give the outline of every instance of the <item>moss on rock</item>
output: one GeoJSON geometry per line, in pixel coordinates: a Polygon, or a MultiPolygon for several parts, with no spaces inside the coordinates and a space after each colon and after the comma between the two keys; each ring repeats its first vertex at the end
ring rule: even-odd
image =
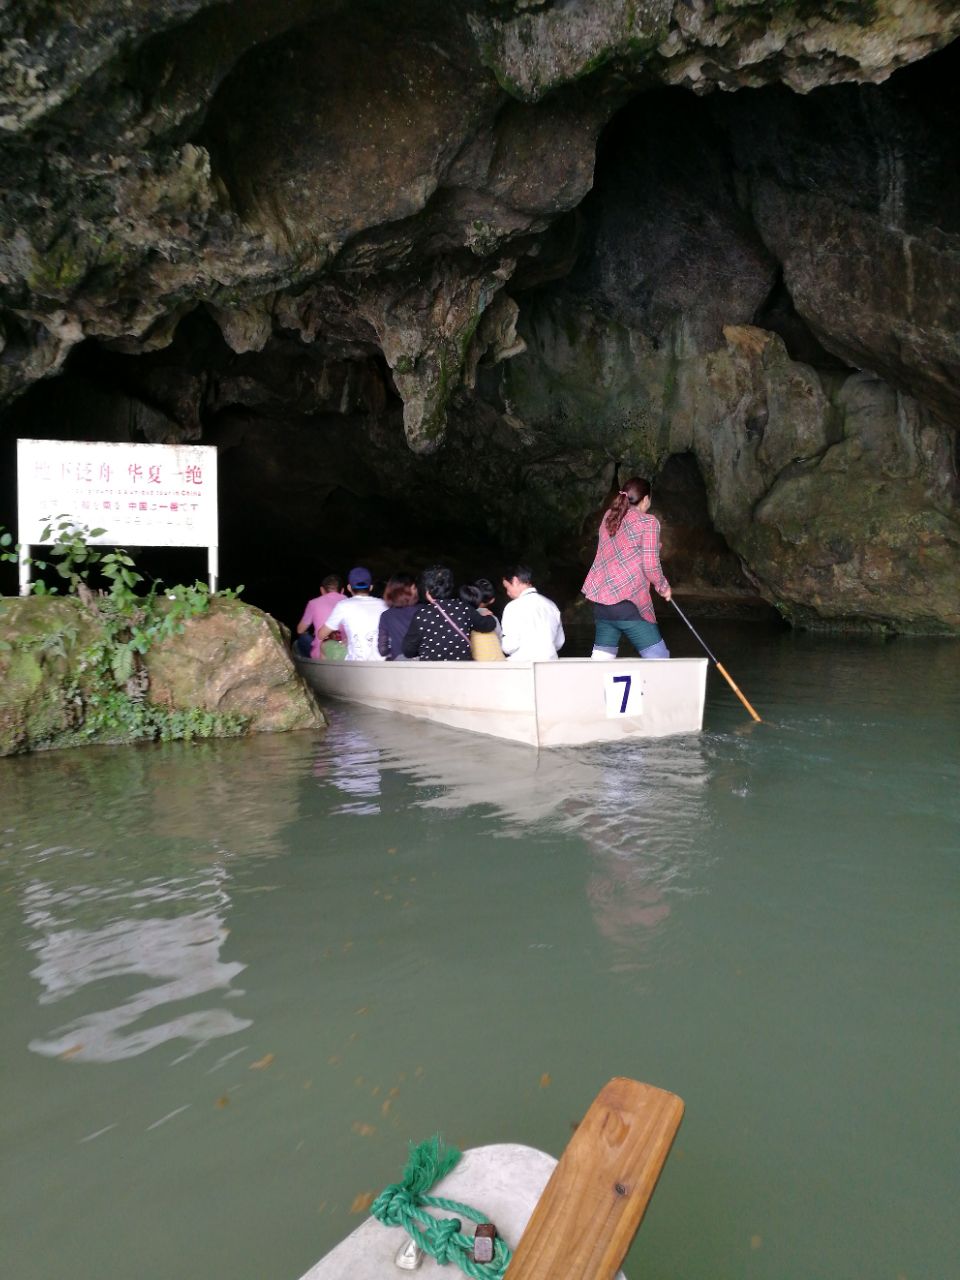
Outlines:
{"type": "Polygon", "coordinates": [[[188,620],[183,632],[161,642],[146,655],[147,689],[131,693],[105,679],[107,631],[102,621],[76,598],[26,597],[0,599],[0,756],[40,749],[154,738],[212,737],[246,731],[272,731],[323,727],[325,720],[309,689],[296,673],[282,629],[269,615],[238,601],[214,601],[207,614],[188,620]]]}

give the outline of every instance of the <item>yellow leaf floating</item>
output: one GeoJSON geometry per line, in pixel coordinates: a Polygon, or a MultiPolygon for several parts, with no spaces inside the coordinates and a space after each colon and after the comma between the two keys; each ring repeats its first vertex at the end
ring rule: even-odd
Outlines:
{"type": "Polygon", "coordinates": [[[230,1099],[226,1094],[216,1100],[215,1105],[218,1109],[222,1109],[229,1105],[230,1099]]]}
{"type": "Polygon", "coordinates": [[[752,1250],[757,1250],[761,1248],[762,1244],[762,1236],[758,1234],[751,1235],[750,1246],[752,1250]]]}
{"type": "Polygon", "coordinates": [[[360,1136],[365,1137],[372,1136],[376,1131],[376,1127],[366,1123],[357,1121],[352,1124],[352,1130],[360,1136]]]}
{"type": "Polygon", "coordinates": [[[544,1089],[550,1086],[552,1082],[552,1078],[550,1074],[545,1072],[541,1075],[539,1083],[541,1088],[544,1089]]]}
{"type": "Polygon", "coordinates": [[[364,1192],[356,1195],[353,1200],[350,1207],[350,1214],[356,1214],[367,1212],[374,1199],[374,1192],[364,1192]]]}
{"type": "Polygon", "coordinates": [[[269,1067],[275,1061],[275,1054],[270,1052],[260,1059],[250,1064],[249,1070],[261,1070],[269,1067]]]}

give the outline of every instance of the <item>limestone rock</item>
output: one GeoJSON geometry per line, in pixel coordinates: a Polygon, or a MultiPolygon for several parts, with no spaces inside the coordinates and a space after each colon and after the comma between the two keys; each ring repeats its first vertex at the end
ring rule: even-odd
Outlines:
{"type": "Polygon", "coordinates": [[[849,365],[871,371],[936,407],[946,420],[955,420],[960,407],[960,194],[951,129],[942,132],[944,105],[953,99],[947,82],[953,71],[941,64],[903,72],[895,87],[844,87],[803,100],[783,92],[765,92],[762,109],[745,118],[742,105],[732,99],[718,106],[740,172],[739,189],[768,251],[780,264],[793,304],[823,345],[849,365]]]}
{"type": "Polygon", "coordinates": [[[608,66],[628,73],[646,65],[666,83],[677,84],[702,92],[715,88],[753,87],[781,80],[800,93],[822,84],[850,80],[883,80],[897,67],[942,47],[960,30],[960,14],[948,0],[922,0],[906,5],[900,0],[842,0],[834,5],[806,6],[774,0],[730,0],[722,5],[706,0],[572,0],[562,5],[529,5],[522,2],[500,6],[500,13],[478,11],[471,20],[484,57],[500,83],[519,97],[535,101],[562,84],[608,66]]]}
{"type": "Polygon", "coordinates": [[[326,721],[312,694],[292,664],[288,638],[278,623],[264,612],[238,601],[216,600],[207,613],[187,621],[184,632],[151,648],[148,658],[150,702],[182,710],[197,707],[203,710],[249,716],[251,731],[279,731],[322,727],[326,721]]]}
{"type": "MultiPolygon", "coordinates": [[[[236,601],[216,601],[208,613],[190,621],[182,635],[172,637],[148,652],[149,700],[174,709],[229,712],[250,718],[250,732],[322,727],[326,722],[312,695],[293,667],[286,641],[279,625],[260,611],[236,601]]],[[[118,719],[115,730],[92,735],[85,711],[92,695],[99,692],[90,657],[91,650],[104,640],[101,619],[75,598],[33,597],[0,597],[0,756],[44,748],[79,745],[86,742],[131,740],[118,719]]]]}
{"type": "Polygon", "coordinates": [[[93,618],[74,601],[51,598],[0,598],[0,757],[55,744],[79,723],[80,711],[73,688],[76,678],[73,656],[97,637],[99,629],[93,618]]]}
{"type": "MultiPolygon", "coordinates": [[[[951,626],[949,549],[957,520],[956,417],[960,402],[960,202],[955,151],[958,6],[945,0],[834,0],[823,5],[766,0],[418,0],[397,9],[377,0],[85,0],[53,5],[14,0],[0,14],[0,393],[4,449],[16,433],[219,443],[226,471],[250,486],[239,502],[268,503],[278,538],[303,541],[303,527],[340,529],[362,503],[364,529],[417,525],[426,506],[445,530],[472,516],[488,546],[539,548],[574,578],[585,529],[618,473],[696,463],[716,530],[766,592],[800,618],[884,618],[922,627],[922,603],[903,587],[903,572],[932,574],[928,625],[951,626]],[[866,556],[890,482],[899,484],[917,547],[890,517],[888,555],[866,556]],[[803,556],[820,565],[835,547],[837,573],[804,573],[803,556]],[[844,502],[844,485],[874,498],[844,502]]],[[[244,512],[225,515],[230,538],[246,535],[244,512]]],[[[0,501],[13,502],[8,478],[0,473],[0,501]]]]}

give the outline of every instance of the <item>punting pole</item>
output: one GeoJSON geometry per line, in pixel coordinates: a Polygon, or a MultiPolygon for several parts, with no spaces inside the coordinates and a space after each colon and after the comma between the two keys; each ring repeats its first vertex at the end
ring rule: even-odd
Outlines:
{"type": "Polygon", "coordinates": [[[695,629],[672,597],[670,601],[687,626],[714,663],[717,669],[727,682],[752,717],[755,722],[761,722],[761,718],[741,691],[737,685],[695,629]]]}

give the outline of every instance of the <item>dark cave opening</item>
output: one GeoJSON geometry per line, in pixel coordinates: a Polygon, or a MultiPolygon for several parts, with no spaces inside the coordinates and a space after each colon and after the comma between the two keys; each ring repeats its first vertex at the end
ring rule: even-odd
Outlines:
{"type": "MultiPolygon", "coordinates": [[[[14,514],[17,438],[99,439],[151,443],[190,441],[217,446],[219,459],[220,581],[223,586],[245,585],[244,597],[292,626],[323,576],[363,563],[382,582],[395,571],[415,571],[438,559],[450,565],[460,580],[497,576],[510,557],[497,537],[450,514],[457,504],[431,509],[425,497],[442,482],[442,459],[416,460],[404,441],[401,418],[402,405],[380,350],[361,351],[330,334],[308,344],[292,333],[274,333],[261,351],[233,352],[205,307],[198,307],[180,322],[168,347],[135,354],[91,339],[73,349],[61,374],[36,383],[6,411],[0,441],[0,509],[14,514]]],[[[139,569],[168,583],[206,577],[206,555],[197,549],[131,547],[139,569]]],[[[0,563],[0,591],[16,591],[16,566],[0,563]]]]}
{"type": "Polygon", "coordinates": [[[770,292],[754,314],[751,322],[758,327],[775,332],[782,340],[791,359],[820,370],[840,372],[852,372],[851,367],[838,357],[827,351],[797,311],[783,278],[782,267],[770,292]]]}

